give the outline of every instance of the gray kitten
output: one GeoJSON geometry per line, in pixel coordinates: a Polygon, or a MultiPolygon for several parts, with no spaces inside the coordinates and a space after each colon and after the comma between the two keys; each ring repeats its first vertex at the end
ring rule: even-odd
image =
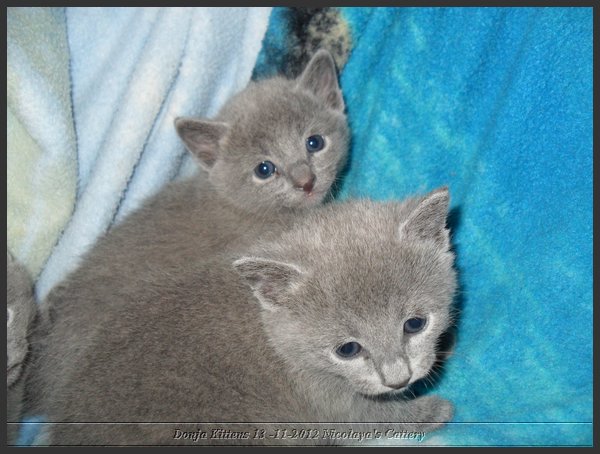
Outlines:
{"type": "Polygon", "coordinates": [[[251,82],[246,89],[232,98],[221,110],[214,120],[198,120],[180,117],[175,121],[176,129],[188,149],[208,173],[209,180],[219,193],[230,203],[248,213],[253,214],[283,208],[297,209],[313,206],[325,198],[346,158],[348,143],[348,132],[342,95],[338,85],[334,61],[328,51],[322,50],[315,54],[299,77],[294,80],[277,77],[258,82],[251,82]]]}
{"type": "Polygon", "coordinates": [[[294,213],[310,208],[322,202],[335,180],[337,173],[346,160],[349,134],[334,63],[328,52],[320,50],[311,60],[301,75],[295,81],[277,77],[249,84],[247,88],[228,101],[214,120],[179,119],[175,123],[179,134],[206,174],[171,184],[99,239],[95,247],[82,258],[80,267],[52,291],[41,307],[51,317],[52,305],[72,283],[114,278],[127,273],[133,285],[149,268],[185,264],[190,261],[212,256],[224,249],[253,241],[265,231],[285,225],[294,213]]]}
{"type": "Polygon", "coordinates": [[[12,424],[7,424],[7,443],[15,443],[18,432],[18,424],[13,424],[20,422],[22,410],[22,402],[29,348],[29,336],[36,316],[37,308],[33,295],[33,283],[26,269],[13,258],[10,253],[7,253],[7,422],[12,424]]]}
{"type": "Polygon", "coordinates": [[[398,204],[357,201],[325,205],[307,213],[291,230],[267,235],[244,253],[231,253],[231,258],[195,261],[184,267],[166,267],[146,273],[144,286],[129,294],[126,275],[121,276],[124,285],[106,285],[101,276],[80,285],[96,287],[97,301],[84,301],[76,288],[57,304],[54,329],[45,340],[38,371],[44,379],[39,408],[51,422],[127,422],[131,424],[52,424],[47,427],[44,441],[51,444],[318,443],[329,442],[324,429],[357,430],[346,422],[376,423],[379,428],[402,422],[402,430],[429,431],[451,418],[451,404],[432,395],[408,400],[402,394],[412,383],[428,375],[436,358],[436,342],[451,322],[450,305],[457,284],[446,222],[449,194],[445,188],[398,204]],[[298,440],[283,437],[277,428],[287,427],[289,435],[303,426],[305,438],[298,440]],[[158,422],[162,424],[134,424],[138,422],[158,422]]]}
{"type": "MultiPolygon", "coordinates": [[[[205,174],[171,184],[99,239],[96,245],[81,259],[80,266],[51,291],[41,306],[41,322],[38,328],[39,338],[43,340],[43,331],[52,330],[55,306],[68,302],[90,318],[96,316],[97,307],[107,304],[107,288],[118,290],[124,295],[135,295],[147,286],[145,280],[148,273],[157,272],[169,267],[179,267],[220,254],[222,250],[252,243],[265,232],[284,228],[291,223],[296,213],[314,207],[324,200],[347,156],[349,133],[334,62],[327,51],[318,51],[297,79],[291,80],[280,77],[254,82],[227,102],[213,120],[177,119],[175,123],[177,131],[205,174]]],[[[87,336],[89,328],[86,324],[69,327],[69,340],[77,345],[87,336]]],[[[30,391],[33,397],[43,377],[33,376],[30,391]]],[[[52,375],[51,358],[43,371],[52,375]]],[[[61,357],[54,367],[65,367],[61,357]]]]}

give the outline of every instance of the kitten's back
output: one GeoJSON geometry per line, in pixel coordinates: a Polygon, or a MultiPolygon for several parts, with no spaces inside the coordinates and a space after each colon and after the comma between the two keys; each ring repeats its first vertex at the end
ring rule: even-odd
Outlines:
{"type": "MultiPolygon", "coordinates": [[[[139,309],[130,305],[128,301],[144,301],[144,296],[153,291],[155,283],[189,268],[200,262],[218,260],[227,250],[247,246],[264,232],[285,229],[292,219],[291,215],[282,214],[265,218],[258,216],[247,216],[218,196],[208,181],[190,180],[172,184],[100,239],[93,249],[82,258],[80,266],[50,292],[42,306],[43,320],[34,343],[35,373],[30,387],[32,402],[39,401],[35,396],[39,390],[55,389],[56,370],[63,370],[66,375],[79,368],[78,358],[71,353],[85,350],[104,325],[111,327],[113,313],[118,312],[126,320],[137,317],[139,309]],[[45,344],[50,341],[44,337],[46,332],[54,340],[52,356],[46,354],[45,344]]],[[[152,294],[145,299],[153,301],[152,294]]]]}
{"type": "MultiPolygon", "coordinates": [[[[105,297],[113,303],[107,309],[98,309],[94,317],[82,319],[80,313],[60,316],[45,342],[48,346],[46,362],[48,368],[39,372],[53,375],[39,409],[45,411],[48,421],[141,422],[214,422],[216,414],[219,421],[286,421],[302,415],[302,401],[281,371],[284,366],[270,348],[261,324],[257,302],[253,301],[246,286],[227,263],[210,261],[180,269],[164,269],[146,274],[146,288],[129,297],[118,291],[106,289],[105,297]],[[76,340],[68,333],[75,324],[84,327],[86,334],[76,340]]],[[[66,424],[57,428],[53,437],[62,443],[85,442],[87,434],[66,424]]],[[[151,432],[156,443],[168,441],[173,428],[156,425],[151,432]]],[[[139,442],[139,436],[125,430],[114,436],[139,442]]],[[[89,442],[98,443],[98,432],[90,435],[89,442]]],[[[119,443],[118,438],[110,441],[119,443]]]]}

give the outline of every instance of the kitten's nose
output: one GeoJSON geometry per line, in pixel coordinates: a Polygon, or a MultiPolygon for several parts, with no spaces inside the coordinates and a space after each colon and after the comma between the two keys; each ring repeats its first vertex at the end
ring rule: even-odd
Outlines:
{"type": "Polygon", "coordinates": [[[302,190],[307,193],[309,193],[313,190],[316,177],[315,176],[310,169],[308,165],[304,164],[293,168],[290,175],[294,188],[302,190]]]}
{"type": "Polygon", "coordinates": [[[307,193],[311,193],[313,189],[314,185],[314,181],[315,179],[313,175],[312,178],[308,181],[302,186],[303,191],[307,193]]]}
{"type": "Polygon", "coordinates": [[[381,371],[381,383],[385,386],[395,389],[399,389],[408,385],[412,375],[412,372],[408,360],[402,357],[400,357],[392,361],[382,364],[381,371]]]}

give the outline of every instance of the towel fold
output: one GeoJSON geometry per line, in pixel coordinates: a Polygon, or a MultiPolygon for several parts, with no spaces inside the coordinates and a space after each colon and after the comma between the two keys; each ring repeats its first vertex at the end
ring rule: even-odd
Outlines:
{"type": "Polygon", "coordinates": [[[76,194],[77,174],[76,144],[70,94],[69,55],[64,10],[57,8],[7,8],[7,245],[17,259],[27,267],[32,276],[37,277],[51,253],[57,239],[73,212],[76,194]]]}
{"type": "Polygon", "coordinates": [[[192,174],[196,168],[176,134],[172,121],[178,116],[212,116],[231,95],[245,87],[250,78],[268,22],[270,8],[25,8],[9,10],[8,22],[9,104],[8,126],[9,248],[37,275],[36,294],[40,299],[75,266],[97,238],[171,180],[192,174]]]}

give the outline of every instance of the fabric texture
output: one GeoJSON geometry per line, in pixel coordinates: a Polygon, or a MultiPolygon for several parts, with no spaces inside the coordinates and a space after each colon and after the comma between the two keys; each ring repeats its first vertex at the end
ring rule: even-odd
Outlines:
{"type": "Polygon", "coordinates": [[[77,180],[76,142],[70,94],[69,55],[65,17],[61,10],[48,8],[7,8],[7,243],[8,247],[21,262],[25,264],[32,275],[38,277],[55,244],[57,238],[71,216],[75,204],[77,180]]]}

